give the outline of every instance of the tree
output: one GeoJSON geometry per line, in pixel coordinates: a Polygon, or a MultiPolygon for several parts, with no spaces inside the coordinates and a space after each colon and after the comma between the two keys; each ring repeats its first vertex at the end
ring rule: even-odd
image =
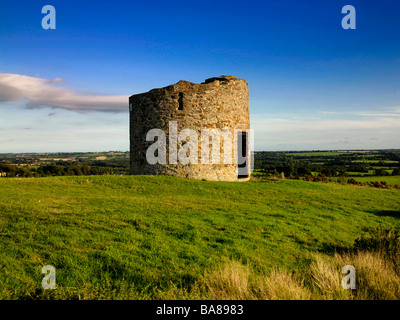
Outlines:
{"type": "Polygon", "coordinates": [[[385,170],[381,169],[380,169],[376,169],[375,171],[375,175],[378,176],[386,176],[390,174],[385,170]]]}
{"type": "Polygon", "coordinates": [[[392,174],[393,176],[398,175],[400,175],[400,168],[395,168],[392,172],[392,174]]]}

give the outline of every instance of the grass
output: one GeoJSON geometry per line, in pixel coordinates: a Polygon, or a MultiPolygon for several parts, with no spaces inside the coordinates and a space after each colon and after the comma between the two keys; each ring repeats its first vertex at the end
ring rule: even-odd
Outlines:
{"type": "Polygon", "coordinates": [[[387,190],[329,183],[319,183],[291,180],[273,180],[266,182],[234,183],[224,182],[195,181],[172,177],[150,176],[83,176],[79,177],[53,177],[28,179],[0,178],[0,273],[1,299],[104,299],[225,298],[240,297],[257,298],[283,298],[291,296],[280,289],[274,291],[272,287],[286,287],[286,283],[292,283],[294,289],[306,283],[306,292],[293,293],[296,298],[325,298],[322,293],[310,285],[309,267],[318,261],[319,254],[328,259],[335,250],[350,248],[366,227],[383,227],[400,226],[399,213],[399,190],[387,190]],[[56,268],[57,290],[45,290],[41,289],[41,267],[49,264],[56,268]],[[226,285],[223,281],[228,275],[235,272],[248,281],[231,279],[226,285]],[[224,287],[229,285],[242,291],[233,293],[224,287]]]}

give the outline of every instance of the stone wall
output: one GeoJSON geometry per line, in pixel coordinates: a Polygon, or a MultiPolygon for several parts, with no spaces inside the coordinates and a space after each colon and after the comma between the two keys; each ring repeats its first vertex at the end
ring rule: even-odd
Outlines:
{"type": "MultiPolygon", "coordinates": [[[[196,179],[227,181],[247,180],[249,178],[239,179],[235,155],[233,155],[231,164],[201,164],[201,158],[202,154],[200,137],[198,143],[198,164],[169,164],[168,142],[170,121],[176,121],[178,132],[185,128],[194,129],[201,137],[201,129],[228,129],[234,138],[233,145],[237,145],[237,135],[234,130],[245,130],[250,128],[249,117],[249,96],[247,82],[234,76],[223,76],[207,79],[204,83],[198,84],[186,81],[180,81],[176,84],[162,88],[150,90],[149,92],[134,95],[129,98],[130,110],[130,174],[158,174],[171,175],[196,179]],[[161,129],[165,132],[167,139],[167,164],[160,164],[150,165],[146,160],[146,151],[153,142],[146,141],[146,133],[153,128],[161,129]]],[[[222,163],[224,152],[224,145],[222,139],[221,146],[222,163]]],[[[182,142],[178,142],[178,149],[182,146],[182,142]]],[[[212,155],[210,151],[210,161],[212,161],[212,155]]]]}

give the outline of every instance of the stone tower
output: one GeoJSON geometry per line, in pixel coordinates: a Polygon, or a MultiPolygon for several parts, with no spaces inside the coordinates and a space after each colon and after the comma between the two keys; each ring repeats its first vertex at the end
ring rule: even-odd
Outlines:
{"type": "Polygon", "coordinates": [[[222,181],[239,181],[248,180],[251,172],[249,105],[249,96],[247,82],[234,76],[222,76],[208,79],[199,84],[181,80],[177,83],[163,88],[153,89],[148,92],[130,96],[129,100],[130,120],[130,174],[148,174],[155,175],[160,174],[199,179],[222,181]],[[147,134],[153,129],[158,129],[165,133],[164,139],[151,137],[147,134]],[[156,163],[149,163],[148,153],[167,159],[156,163]],[[192,134],[196,133],[198,138],[181,136],[185,129],[190,129],[192,134]],[[158,149],[155,153],[153,149],[148,148],[153,145],[161,146],[165,149],[158,149]],[[178,161],[184,156],[191,156],[189,161],[178,161]],[[161,150],[166,150],[164,154],[161,150]]]}

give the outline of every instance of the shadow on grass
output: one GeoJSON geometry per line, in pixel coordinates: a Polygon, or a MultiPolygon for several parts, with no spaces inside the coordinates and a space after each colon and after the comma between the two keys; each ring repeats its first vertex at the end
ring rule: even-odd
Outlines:
{"type": "Polygon", "coordinates": [[[392,217],[398,219],[400,219],[400,211],[386,210],[374,210],[369,212],[375,215],[380,216],[392,217]]]}
{"type": "Polygon", "coordinates": [[[353,249],[353,248],[348,246],[334,245],[330,243],[323,243],[321,247],[318,251],[318,252],[330,255],[333,255],[334,253],[343,254],[351,252],[353,249]]]}

